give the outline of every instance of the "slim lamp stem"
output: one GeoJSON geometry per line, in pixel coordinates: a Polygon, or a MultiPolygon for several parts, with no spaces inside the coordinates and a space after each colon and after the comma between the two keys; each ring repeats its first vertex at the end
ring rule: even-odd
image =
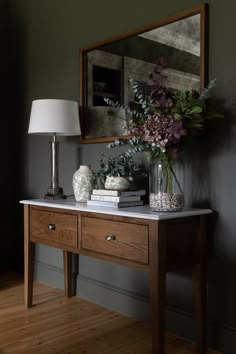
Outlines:
{"type": "Polygon", "coordinates": [[[59,187],[58,172],[58,160],[59,148],[59,144],[56,140],[56,135],[53,135],[53,140],[51,143],[51,188],[57,188],[59,187]]]}
{"type": "Polygon", "coordinates": [[[59,163],[58,165],[59,147],[59,142],[56,141],[56,134],[53,134],[53,139],[50,143],[51,147],[51,185],[48,189],[46,196],[45,194],[45,199],[64,199],[65,195],[63,194],[63,190],[59,185],[59,176],[58,171],[59,163]]]}

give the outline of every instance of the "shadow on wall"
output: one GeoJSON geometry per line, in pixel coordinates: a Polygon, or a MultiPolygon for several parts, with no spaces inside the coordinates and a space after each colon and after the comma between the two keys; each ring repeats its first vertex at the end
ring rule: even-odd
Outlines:
{"type": "Polygon", "coordinates": [[[18,187],[18,172],[16,140],[16,117],[13,111],[15,100],[12,96],[12,92],[15,82],[14,74],[12,71],[12,66],[10,61],[11,57],[11,49],[10,45],[11,41],[11,7],[10,2],[6,0],[2,0],[0,3],[0,37],[1,45],[0,68],[1,85],[2,89],[1,96],[1,132],[0,149],[1,171],[1,200],[2,204],[1,215],[1,236],[0,234],[1,244],[0,270],[8,270],[14,268],[15,254],[15,245],[16,237],[15,233],[16,229],[15,225],[16,211],[16,195],[18,187]]]}
{"type": "MultiPolygon", "coordinates": [[[[223,119],[209,121],[207,133],[201,140],[200,153],[202,164],[195,161],[193,162],[194,180],[196,181],[193,186],[193,206],[209,207],[216,209],[209,222],[208,237],[209,270],[208,275],[208,316],[210,325],[209,338],[211,347],[218,348],[225,353],[235,353],[236,343],[236,308],[235,301],[236,295],[235,274],[236,270],[235,253],[236,246],[235,235],[234,206],[233,200],[235,192],[232,185],[236,171],[234,164],[230,164],[230,156],[234,156],[236,151],[235,137],[236,131],[236,121],[235,117],[236,107],[236,100],[227,103],[223,119]],[[228,167],[231,170],[225,171],[228,167]]],[[[216,102],[215,110],[220,111],[217,107],[224,107],[226,102],[216,102]]]]}
{"type": "Polygon", "coordinates": [[[209,111],[214,112],[221,113],[224,117],[213,119],[208,119],[206,129],[200,134],[190,137],[184,149],[184,159],[186,167],[185,176],[185,194],[187,198],[186,205],[188,207],[212,208],[211,204],[212,192],[211,188],[212,182],[216,177],[211,175],[211,160],[221,153],[225,150],[230,150],[233,139],[233,127],[236,121],[234,116],[230,115],[229,111],[223,110],[225,102],[213,99],[209,105],[209,111]]]}
{"type": "Polygon", "coordinates": [[[24,58],[25,58],[25,42],[27,38],[26,34],[21,24],[17,22],[13,15],[11,15],[11,49],[10,53],[11,57],[11,76],[12,80],[11,91],[11,100],[15,103],[11,105],[11,114],[14,121],[14,128],[12,132],[12,137],[11,141],[15,142],[13,159],[14,163],[14,171],[17,171],[17,184],[15,179],[13,185],[15,187],[14,196],[14,204],[15,206],[14,211],[15,215],[14,238],[12,248],[15,252],[14,257],[14,268],[18,271],[23,271],[23,210],[21,205],[19,205],[19,200],[24,198],[24,186],[27,182],[25,176],[25,157],[26,131],[26,122],[25,120],[27,116],[26,111],[26,73],[25,69],[26,65],[24,58]]]}
{"type": "MultiPolygon", "coordinates": [[[[195,136],[188,146],[185,157],[186,172],[185,181],[185,193],[188,199],[187,204],[192,207],[211,208],[217,210],[209,217],[208,234],[208,262],[209,266],[208,283],[208,295],[209,345],[214,348],[218,348],[225,353],[234,353],[236,346],[236,307],[235,303],[236,293],[235,277],[236,267],[235,256],[236,242],[234,241],[235,229],[234,212],[229,211],[233,205],[233,194],[235,193],[230,185],[234,178],[233,176],[236,172],[234,165],[230,165],[230,156],[234,156],[236,151],[235,137],[236,133],[236,121],[235,117],[236,107],[236,100],[228,102],[228,106],[223,113],[225,118],[209,121],[206,133],[200,136],[195,136]],[[226,168],[230,168],[230,178],[227,174],[226,168]]],[[[225,106],[225,102],[216,102],[213,109],[218,112],[222,112],[221,108],[225,106]]]]}
{"type": "Polygon", "coordinates": [[[236,309],[235,305],[236,291],[235,279],[236,267],[236,262],[230,262],[218,251],[214,250],[209,256],[208,286],[208,318],[210,326],[209,325],[210,330],[208,334],[210,342],[210,346],[214,348],[219,348],[224,353],[235,353],[236,343],[236,325],[235,321],[236,317],[236,309]]]}

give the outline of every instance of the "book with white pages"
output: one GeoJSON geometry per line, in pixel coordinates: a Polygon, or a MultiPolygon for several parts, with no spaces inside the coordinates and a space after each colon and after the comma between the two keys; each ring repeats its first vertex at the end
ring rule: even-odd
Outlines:
{"type": "Polygon", "coordinates": [[[146,194],[146,190],[142,189],[138,190],[130,190],[120,191],[116,190],[98,189],[93,189],[92,194],[95,195],[100,195],[117,196],[143,196],[146,194]]]}
{"type": "Polygon", "coordinates": [[[102,207],[117,208],[128,207],[141,206],[144,204],[142,200],[138,201],[130,202],[114,202],[100,201],[88,200],[87,203],[88,206],[102,207]]]}
{"type": "Polygon", "coordinates": [[[92,193],[91,198],[91,200],[96,201],[100,201],[117,202],[134,202],[142,200],[140,196],[117,196],[99,195],[93,195],[92,193]]]}

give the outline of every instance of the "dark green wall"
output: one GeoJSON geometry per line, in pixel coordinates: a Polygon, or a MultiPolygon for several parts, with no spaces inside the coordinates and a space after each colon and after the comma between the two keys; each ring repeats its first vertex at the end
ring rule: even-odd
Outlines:
{"type": "MultiPolygon", "coordinates": [[[[18,128],[18,137],[16,150],[18,163],[17,179],[21,198],[34,198],[41,197],[48,187],[50,176],[50,160],[47,138],[27,135],[27,131],[31,100],[38,98],[53,98],[78,99],[79,68],[78,63],[79,49],[94,43],[130,30],[197,5],[199,1],[189,0],[170,1],[158,0],[122,0],[118,1],[104,0],[97,1],[59,0],[12,0],[12,20],[14,55],[12,67],[14,74],[12,85],[16,85],[14,105],[14,118],[18,128]]],[[[235,353],[236,343],[236,284],[235,280],[236,268],[236,210],[235,206],[236,194],[236,129],[235,125],[236,103],[236,51],[235,40],[236,24],[235,20],[236,4],[235,0],[209,0],[209,78],[217,78],[217,86],[214,95],[225,108],[225,119],[211,127],[208,137],[192,147],[186,160],[187,180],[187,205],[206,205],[217,211],[218,215],[214,234],[212,225],[210,230],[209,299],[209,342],[216,348],[223,348],[224,353],[235,353]]],[[[109,266],[109,273],[103,262],[91,260],[83,256],[80,261],[80,274],[85,278],[99,283],[117,286],[127,292],[148,295],[148,278],[141,273],[116,266],[109,266]]],[[[78,138],[67,138],[61,146],[60,157],[60,179],[66,193],[72,194],[71,182],[73,174],[80,164],[89,164],[96,170],[101,152],[105,151],[104,144],[80,145],[78,138]]],[[[188,325],[192,315],[191,283],[189,276],[171,275],[168,279],[168,309],[184,320],[181,325],[169,319],[168,326],[177,333],[192,336],[192,331],[188,325]]],[[[39,247],[37,253],[38,264],[37,269],[41,269],[40,278],[46,280],[50,269],[60,269],[62,263],[60,254],[55,250],[39,247]],[[51,267],[44,266],[48,261],[51,267]]],[[[22,233],[18,237],[22,242],[22,233]]]]}

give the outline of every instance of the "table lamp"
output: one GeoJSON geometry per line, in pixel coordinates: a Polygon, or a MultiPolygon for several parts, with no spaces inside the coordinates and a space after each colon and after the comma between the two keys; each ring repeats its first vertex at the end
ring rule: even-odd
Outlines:
{"type": "Polygon", "coordinates": [[[39,99],[32,102],[29,126],[28,131],[29,134],[50,135],[53,137],[51,143],[51,184],[44,198],[49,199],[59,199],[66,198],[61,187],[59,187],[58,165],[59,142],[55,140],[57,136],[67,136],[80,135],[81,133],[78,109],[78,103],[70,100],[52,99],[39,99]]]}

